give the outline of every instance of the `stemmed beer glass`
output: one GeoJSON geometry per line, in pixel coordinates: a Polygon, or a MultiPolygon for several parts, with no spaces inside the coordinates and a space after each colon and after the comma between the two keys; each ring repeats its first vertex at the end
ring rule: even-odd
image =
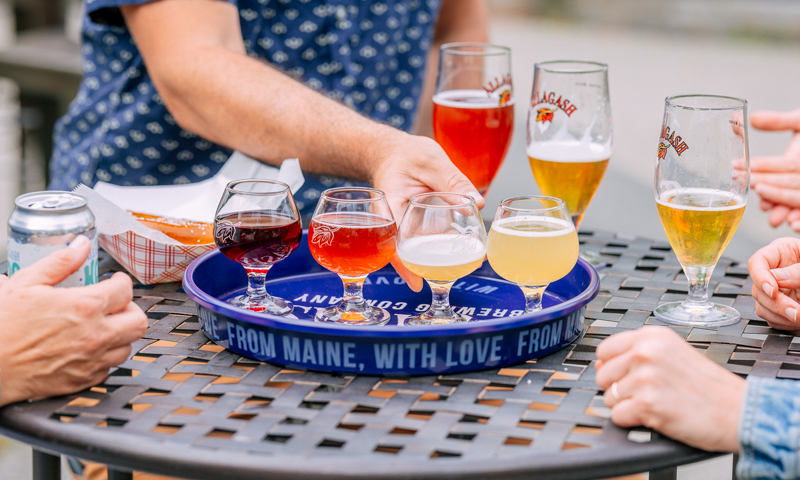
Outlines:
{"type": "Polygon", "coordinates": [[[315,318],[319,321],[337,322],[352,325],[383,325],[389,321],[390,315],[386,310],[368,305],[363,296],[363,285],[368,275],[386,266],[395,254],[396,225],[384,193],[378,189],[355,187],[346,187],[324,190],[314,212],[309,231],[309,246],[312,256],[325,268],[339,275],[345,285],[342,301],[337,305],[320,311],[315,318]]]}
{"type": "Polygon", "coordinates": [[[509,48],[490,44],[462,42],[445,44],[440,47],[438,78],[433,103],[433,121],[434,137],[452,161],[481,194],[485,195],[504,159],[510,144],[513,130],[514,110],[514,99],[509,48]]]}
{"type": "Polygon", "coordinates": [[[293,305],[285,299],[270,296],[265,289],[266,274],[273,265],[289,256],[299,244],[302,234],[300,217],[289,186],[281,182],[269,180],[238,180],[227,185],[216,212],[214,226],[215,242],[222,254],[244,266],[248,276],[248,286],[245,294],[227,301],[232,304],[249,310],[285,316],[293,311],[293,305]]]}
{"type": "Polygon", "coordinates": [[[464,194],[434,192],[412,196],[399,226],[397,237],[397,252],[402,262],[409,270],[425,279],[432,290],[433,299],[430,308],[421,315],[406,320],[406,325],[427,325],[457,323],[469,321],[470,317],[457,314],[449,304],[449,292],[456,280],[473,272],[482,265],[486,252],[486,232],[474,199],[464,194]]]}
{"type": "Polygon", "coordinates": [[[554,197],[538,196],[508,198],[502,201],[497,211],[488,236],[487,252],[489,263],[499,276],[518,285],[525,295],[525,312],[531,313],[542,309],[542,302],[545,290],[549,284],[567,275],[575,266],[579,253],[579,245],[576,229],[562,200],[554,197]]]}
{"type": "MultiPolygon", "coordinates": [[[[602,63],[579,61],[549,61],[535,64],[534,81],[528,119],[528,135],[527,144],[530,166],[542,194],[563,199],[576,227],[579,227],[585,211],[596,192],[604,176],[612,150],[612,138],[613,134],[608,84],[608,66],[602,63]]],[[[585,251],[580,255],[597,269],[605,265],[605,260],[598,253],[585,251]]]]}
{"type": "Polygon", "coordinates": [[[731,307],[709,302],[708,281],[720,256],[731,239],[743,215],[749,187],[749,162],[746,99],[715,95],[680,95],[667,97],[658,151],[655,179],[655,197],[659,215],[667,236],[689,282],[689,291],[687,300],[659,305],[654,311],[656,318],[671,324],[705,327],[712,327],[736,323],[740,317],[739,312],[731,307]]]}

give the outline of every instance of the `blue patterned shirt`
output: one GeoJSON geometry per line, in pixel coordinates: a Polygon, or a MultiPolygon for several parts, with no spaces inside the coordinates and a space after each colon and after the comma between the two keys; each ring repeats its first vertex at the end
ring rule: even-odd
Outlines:
{"type": "MultiPolygon", "coordinates": [[[[376,120],[407,131],[412,128],[424,77],[426,59],[438,13],[440,0],[227,0],[238,8],[244,45],[248,55],[265,60],[294,78],[376,120]]],[[[232,151],[180,127],[165,106],[151,79],[118,7],[127,4],[141,4],[151,0],[86,0],[82,47],[84,77],[77,96],[55,127],[50,189],[70,189],[80,183],[92,186],[97,180],[122,185],[159,185],[197,182],[214,176],[232,151]]],[[[296,197],[301,212],[313,209],[321,189],[342,184],[340,178],[307,176],[306,183],[296,197]]]]}

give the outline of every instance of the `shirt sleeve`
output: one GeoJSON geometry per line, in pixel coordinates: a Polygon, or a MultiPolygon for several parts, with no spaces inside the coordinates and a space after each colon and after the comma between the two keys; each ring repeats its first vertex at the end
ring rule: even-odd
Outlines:
{"type": "MultiPolygon", "coordinates": [[[[86,13],[89,20],[94,23],[102,25],[117,26],[124,26],[124,20],[118,7],[129,5],[139,5],[161,0],[86,0],[85,5],[86,13]]],[[[232,4],[238,8],[238,0],[221,0],[232,4]]]]}
{"type": "Polygon", "coordinates": [[[791,380],[782,380],[758,377],[749,377],[746,382],[746,386],[738,429],[740,448],[739,460],[736,468],[737,478],[743,479],[800,479],[800,382],[791,380]]]}

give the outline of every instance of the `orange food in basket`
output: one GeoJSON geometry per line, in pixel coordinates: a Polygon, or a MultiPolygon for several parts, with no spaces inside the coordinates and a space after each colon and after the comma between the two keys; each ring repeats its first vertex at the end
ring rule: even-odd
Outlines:
{"type": "Polygon", "coordinates": [[[179,219],[170,218],[134,212],[128,212],[137,220],[150,228],[160,231],[169,237],[182,243],[188,245],[198,245],[214,243],[213,229],[213,224],[179,219]]]}

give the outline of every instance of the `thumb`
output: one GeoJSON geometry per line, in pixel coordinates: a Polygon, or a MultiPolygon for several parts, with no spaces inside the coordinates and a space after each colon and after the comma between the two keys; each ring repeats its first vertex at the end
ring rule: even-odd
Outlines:
{"type": "Polygon", "coordinates": [[[779,288],[795,289],[800,288],[800,264],[795,264],[787,267],[771,269],[771,272],[778,284],[779,288]]]}
{"type": "Polygon", "coordinates": [[[800,131],[800,109],[789,112],[763,111],[755,112],[751,115],[751,125],[755,128],[763,130],[789,130],[800,131]]]}
{"type": "Polygon", "coordinates": [[[78,269],[88,257],[91,249],[91,243],[85,235],[78,235],[67,247],[56,251],[27,267],[20,269],[9,281],[19,285],[48,285],[53,286],[64,280],[78,269]]]}

